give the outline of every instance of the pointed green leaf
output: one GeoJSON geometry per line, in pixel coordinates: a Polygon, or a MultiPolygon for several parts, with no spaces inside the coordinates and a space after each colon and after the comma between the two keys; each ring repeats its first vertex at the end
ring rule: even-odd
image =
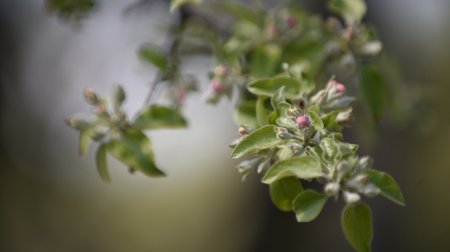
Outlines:
{"type": "Polygon", "coordinates": [[[128,130],[123,132],[121,138],[108,142],[107,146],[108,152],[128,166],[141,171],[145,174],[151,176],[163,176],[165,175],[162,171],[158,169],[154,162],[154,158],[153,149],[150,141],[145,134],[140,131],[136,130],[128,130]]]}
{"type": "Polygon", "coordinates": [[[287,177],[276,181],[269,185],[270,189],[270,196],[272,200],[276,207],[282,211],[291,211],[293,208],[293,201],[299,194],[302,190],[302,187],[298,179],[293,177],[287,177]]]}
{"type": "Polygon", "coordinates": [[[170,8],[170,12],[172,12],[176,10],[178,8],[185,4],[199,4],[203,1],[201,0],[171,0],[170,8]]]}
{"type": "Polygon", "coordinates": [[[367,174],[369,178],[369,182],[370,182],[377,186],[381,191],[381,195],[394,202],[400,205],[404,206],[405,204],[404,198],[402,193],[398,185],[394,179],[393,177],[386,173],[377,170],[371,169],[367,169],[367,174]]]}
{"type": "Polygon", "coordinates": [[[387,90],[385,81],[382,75],[377,67],[370,64],[366,64],[361,67],[361,80],[360,78],[362,95],[369,107],[372,113],[375,120],[378,121],[382,115],[386,104],[387,94],[387,90]]]}
{"type": "Polygon", "coordinates": [[[232,158],[239,158],[249,153],[255,152],[261,150],[270,148],[279,144],[281,141],[277,136],[274,129],[276,127],[273,125],[268,125],[252,132],[248,135],[236,146],[231,155],[232,158]]]}
{"type": "Polygon", "coordinates": [[[308,156],[303,156],[301,157],[296,157],[289,159],[280,161],[274,164],[267,172],[263,178],[262,182],[268,184],[272,183],[277,180],[286,177],[294,176],[298,178],[305,179],[310,179],[319,177],[323,176],[321,165],[318,159],[308,156]]]}
{"type": "Polygon", "coordinates": [[[151,129],[172,128],[183,128],[187,126],[187,122],[177,110],[170,108],[158,105],[153,105],[148,107],[139,113],[136,118],[133,126],[138,128],[147,130],[151,129]]]}
{"type": "Polygon", "coordinates": [[[294,78],[286,76],[275,76],[277,77],[261,79],[251,82],[248,86],[248,90],[252,93],[257,95],[272,96],[282,87],[285,86],[285,97],[289,99],[298,99],[307,91],[308,87],[306,83],[302,83],[298,80],[294,78]]]}
{"type": "Polygon", "coordinates": [[[275,92],[271,99],[271,103],[273,108],[277,110],[280,103],[284,103],[286,102],[284,89],[286,88],[283,86],[282,86],[275,92]]]}
{"type": "Polygon", "coordinates": [[[311,123],[313,127],[317,130],[322,130],[324,127],[324,125],[321,119],[315,112],[309,110],[308,115],[311,120],[311,123]]]}
{"type": "Polygon", "coordinates": [[[142,59],[153,65],[159,69],[163,71],[166,71],[168,67],[168,62],[166,56],[163,51],[163,50],[153,45],[148,45],[146,46],[141,48],[138,53],[141,59],[142,59]]]}
{"type": "Polygon", "coordinates": [[[280,47],[274,44],[268,44],[263,46],[256,48],[251,55],[250,64],[250,69],[252,76],[256,77],[256,78],[272,76],[276,71],[280,64],[281,55],[281,51],[280,47]]]}
{"type": "Polygon", "coordinates": [[[96,156],[96,160],[97,170],[102,180],[106,182],[110,182],[110,178],[107,165],[107,155],[106,157],[107,151],[107,144],[101,144],[97,150],[96,156]]]}
{"type": "Polygon", "coordinates": [[[86,126],[80,130],[79,143],[79,154],[82,155],[86,155],[92,142],[91,136],[94,128],[91,126],[86,126]]]}
{"type": "Polygon", "coordinates": [[[269,98],[265,96],[259,96],[257,100],[256,107],[256,115],[258,123],[260,126],[267,125],[269,122],[269,115],[272,111],[270,103],[269,98]]]}
{"type": "Polygon", "coordinates": [[[236,19],[240,21],[242,20],[254,23],[255,24],[259,25],[263,22],[264,18],[264,17],[260,15],[246,5],[237,1],[218,1],[216,5],[217,5],[217,10],[222,12],[226,12],[227,13],[236,19]]]}
{"type": "Polygon", "coordinates": [[[361,202],[351,204],[347,205],[344,210],[342,216],[342,227],[345,235],[350,244],[359,252],[370,252],[373,236],[373,231],[371,211],[369,207],[365,204],[361,202]]]}
{"type": "Polygon", "coordinates": [[[301,193],[295,199],[293,204],[294,210],[296,214],[296,218],[298,222],[309,222],[315,219],[319,215],[323,208],[328,198],[327,196],[317,192],[313,190],[306,190],[301,193]]]}
{"type": "Polygon", "coordinates": [[[247,101],[238,105],[236,109],[235,116],[235,120],[238,125],[242,125],[249,126],[254,128],[258,127],[258,123],[256,115],[256,105],[254,101],[247,101]]]}
{"type": "Polygon", "coordinates": [[[348,25],[353,25],[359,23],[365,14],[367,9],[367,7],[364,1],[365,0],[331,0],[329,5],[331,10],[342,16],[345,21],[348,25]]]}

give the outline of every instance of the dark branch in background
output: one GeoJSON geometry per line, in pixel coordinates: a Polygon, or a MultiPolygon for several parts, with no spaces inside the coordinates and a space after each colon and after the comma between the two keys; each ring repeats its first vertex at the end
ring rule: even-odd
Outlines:
{"type": "MultiPolygon", "coordinates": [[[[169,70],[166,72],[160,70],[159,69],[150,85],[151,85],[150,90],[145,100],[144,104],[149,104],[157,89],[164,80],[172,80],[178,73],[179,59],[178,55],[180,46],[182,41],[182,37],[188,23],[192,20],[196,20],[210,29],[218,32],[221,34],[225,34],[229,33],[226,23],[222,22],[220,18],[215,17],[206,11],[189,5],[184,5],[179,8],[178,13],[174,14],[172,19],[170,28],[162,45],[163,52],[169,62],[169,70]]],[[[129,5],[122,14],[127,15],[134,11],[150,7],[154,1],[150,0],[141,0],[129,5]]]]}

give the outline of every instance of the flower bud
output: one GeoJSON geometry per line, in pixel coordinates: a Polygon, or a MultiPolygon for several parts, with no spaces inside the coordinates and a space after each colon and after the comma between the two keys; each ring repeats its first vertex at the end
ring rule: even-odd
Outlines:
{"type": "Polygon", "coordinates": [[[267,34],[268,32],[269,37],[273,38],[277,36],[278,34],[278,30],[275,25],[270,25],[267,29],[267,34]]]}
{"type": "Polygon", "coordinates": [[[292,29],[296,28],[297,24],[297,21],[295,17],[290,15],[291,16],[288,16],[286,20],[286,25],[287,23],[288,28],[292,29]]]}
{"type": "Polygon", "coordinates": [[[300,116],[296,118],[296,122],[299,128],[306,128],[310,126],[310,122],[309,118],[305,115],[301,116],[300,116]]]}
{"type": "Polygon", "coordinates": [[[107,114],[106,109],[104,105],[99,105],[95,107],[94,111],[97,116],[102,116],[107,114]]]}
{"type": "Polygon", "coordinates": [[[303,145],[293,142],[289,143],[288,142],[288,147],[290,148],[294,155],[298,155],[303,152],[304,148],[303,149],[303,145]]]}
{"type": "Polygon", "coordinates": [[[126,97],[125,91],[124,90],[121,85],[114,85],[113,89],[112,102],[113,105],[116,110],[118,110],[122,104],[126,97]]]}
{"type": "Polygon", "coordinates": [[[345,92],[346,89],[344,85],[341,83],[336,82],[336,90],[341,93],[345,92]]]}
{"type": "Polygon", "coordinates": [[[326,90],[321,90],[315,94],[311,99],[311,102],[314,104],[316,104],[320,105],[324,100],[327,94],[326,90]]]}
{"type": "Polygon", "coordinates": [[[277,127],[276,129],[276,133],[279,138],[282,139],[287,139],[292,138],[292,134],[290,134],[286,128],[281,127],[277,127]]]}
{"type": "Polygon", "coordinates": [[[343,194],[345,202],[349,204],[359,201],[361,197],[360,196],[358,193],[348,192],[350,191],[345,191],[343,194]]]}
{"type": "Polygon", "coordinates": [[[216,79],[213,79],[210,84],[212,88],[216,93],[220,93],[224,91],[225,90],[224,86],[222,82],[216,79]]]}
{"type": "Polygon", "coordinates": [[[351,119],[352,108],[350,108],[346,110],[338,113],[338,115],[336,117],[336,122],[341,123],[348,123],[352,120],[351,119]]]}
{"type": "Polygon", "coordinates": [[[358,189],[363,186],[365,186],[368,182],[368,176],[365,174],[359,174],[349,180],[347,183],[348,186],[353,188],[358,189]]]}
{"type": "Polygon", "coordinates": [[[338,172],[342,173],[343,175],[347,174],[350,169],[350,165],[347,161],[343,160],[345,161],[342,161],[338,164],[337,164],[336,168],[338,172]]]}
{"type": "Polygon", "coordinates": [[[359,159],[357,165],[357,171],[359,171],[360,172],[365,170],[366,169],[371,167],[373,163],[373,159],[372,158],[368,156],[364,156],[359,159]]]}
{"type": "Polygon", "coordinates": [[[363,54],[372,55],[377,55],[382,49],[382,43],[379,41],[372,41],[367,43],[362,47],[361,51],[363,54]]]}
{"type": "Polygon", "coordinates": [[[369,197],[374,197],[378,195],[381,191],[378,187],[373,184],[369,183],[363,188],[362,193],[369,197]]]}
{"type": "Polygon", "coordinates": [[[239,127],[238,131],[240,135],[246,135],[253,131],[253,129],[245,126],[240,126],[242,127],[239,127]]]}
{"type": "Polygon", "coordinates": [[[88,104],[92,105],[96,105],[100,102],[99,101],[98,97],[94,91],[95,90],[89,89],[91,88],[86,88],[83,93],[85,99],[88,104]]]}
{"type": "Polygon", "coordinates": [[[217,66],[214,69],[214,75],[221,77],[225,75],[227,71],[227,67],[223,64],[221,64],[217,66]]]}
{"type": "Polygon", "coordinates": [[[82,119],[71,117],[73,118],[69,118],[65,119],[65,123],[70,127],[77,130],[80,130],[84,128],[90,124],[86,121],[82,119]]]}
{"type": "Polygon", "coordinates": [[[324,190],[326,194],[330,196],[334,195],[338,192],[340,188],[340,184],[339,183],[331,182],[333,183],[329,183],[325,185],[324,190]]]}
{"type": "Polygon", "coordinates": [[[187,91],[186,90],[182,88],[179,88],[175,90],[175,94],[174,94],[176,102],[178,103],[182,103],[185,99],[187,94],[187,91]]]}

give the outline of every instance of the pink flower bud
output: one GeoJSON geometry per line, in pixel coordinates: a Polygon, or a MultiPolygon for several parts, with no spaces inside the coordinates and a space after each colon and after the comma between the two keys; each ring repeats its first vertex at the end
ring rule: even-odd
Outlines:
{"type": "Polygon", "coordinates": [[[225,75],[226,71],[227,71],[227,67],[223,64],[221,64],[217,66],[214,69],[214,74],[217,76],[221,76],[225,75]]]}
{"type": "Polygon", "coordinates": [[[249,133],[247,129],[244,127],[239,127],[238,131],[240,135],[247,135],[249,133]]]}
{"type": "Polygon", "coordinates": [[[218,79],[213,79],[210,84],[212,88],[215,92],[219,93],[224,91],[224,86],[221,81],[217,80],[218,79]]]}
{"type": "Polygon", "coordinates": [[[270,25],[267,29],[267,31],[270,37],[276,37],[278,34],[278,30],[275,25],[270,25]]]}
{"type": "Polygon", "coordinates": [[[180,103],[184,101],[186,97],[187,93],[185,89],[180,88],[175,91],[175,97],[176,101],[180,103]]]}
{"type": "Polygon", "coordinates": [[[299,128],[305,128],[310,126],[310,122],[309,118],[305,115],[297,117],[296,122],[299,128]]]}
{"type": "Polygon", "coordinates": [[[336,85],[336,90],[341,93],[345,92],[346,88],[345,85],[344,85],[341,83],[336,82],[335,87],[336,85]]]}
{"type": "Polygon", "coordinates": [[[86,88],[83,93],[85,99],[88,104],[93,105],[97,105],[99,101],[99,100],[96,94],[93,89],[87,88],[86,88]]]}
{"type": "Polygon", "coordinates": [[[286,21],[287,26],[291,29],[295,28],[297,25],[297,21],[295,17],[293,16],[289,16],[286,21]]]}

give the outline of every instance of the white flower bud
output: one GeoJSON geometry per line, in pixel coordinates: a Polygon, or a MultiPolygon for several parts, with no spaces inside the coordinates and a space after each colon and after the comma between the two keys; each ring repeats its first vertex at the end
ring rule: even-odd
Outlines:
{"type": "Polygon", "coordinates": [[[372,158],[368,156],[364,156],[359,159],[357,164],[357,168],[356,168],[358,172],[361,172],[368,168],[370,168],[373,164],[373,160],[372,158]]]}
{"type": "Polygon", "coordinates": [[[379,41],[372,41],[367,43],[361,48],[361,52],[364,54],[369,55],[377,55],[381,51],[383,46],[381,42],[379,41]]]}
{"type": "Polygon", "coordinates": [[[99,99],[97,95],[94,91],[95,90],[89,89],[91,88],[86,88],[83,93],[85,99],[88,104],[93,105],[97,105],[99,103],[99,99]]]}
{"type": "Polygon", "coordinates": [[[344,191],[343,195],[344,197],[345,202],[349,204],[354,203],[360,200],[361,198],[359,194],[357,193],[350,192],[348,191],[344,191]]]}
{"type": "Polygon", "coordinates": [[[327,195],[332,196],[336,194],[336,192],[337,194],[340,188],[340,184],[339,183],[331,182],[333,183],[329,183],[325,185],[324,190],[327,195]]]}
{"type": "Polygon", "coordinates": [[[369,197],[373,197],[377,196],[380,192],[380,189],[378,187],[371,183],[369,183],[363,188],[362,193],[369,197]]]}
{"type": "Polygon", "coordinates": [[[359,174],[355,176],[347,181],[346,184],[347,186],[356,190],[362,190],[363,187],[368,183],[368,179],[367,175],[363,174],[359,174]]]}

